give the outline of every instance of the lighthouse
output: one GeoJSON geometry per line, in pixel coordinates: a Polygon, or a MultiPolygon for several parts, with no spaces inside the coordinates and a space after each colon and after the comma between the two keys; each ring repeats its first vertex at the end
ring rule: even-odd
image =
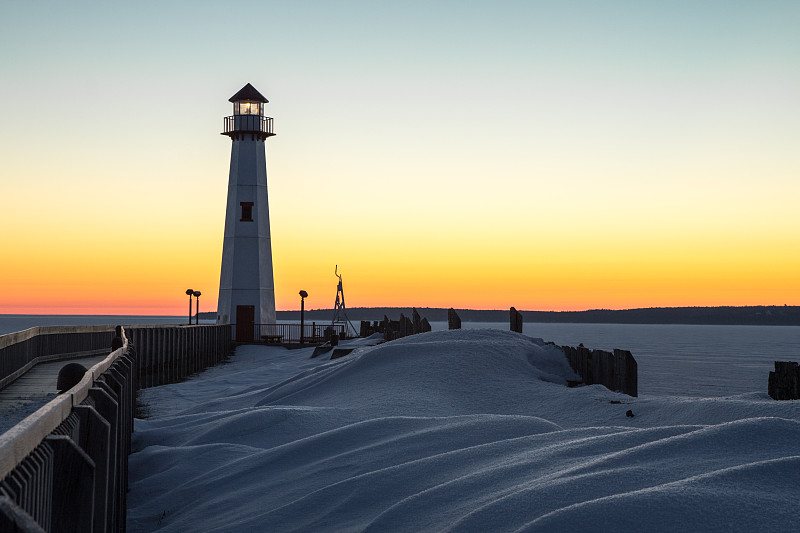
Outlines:
{"type": "Polygon", "coordinates": [[[217,324],[236,324],[236,340],[254,340],[255,324],[276,324],[276,318],[267,185],[265,140],[272,135],[273,118],[264,116],[264,105],[269,101],[249,83],[228,100],[233,103],[233,115],[224,118],[224,135],[230,137],[232,142],[217,315],[217,324]]]}

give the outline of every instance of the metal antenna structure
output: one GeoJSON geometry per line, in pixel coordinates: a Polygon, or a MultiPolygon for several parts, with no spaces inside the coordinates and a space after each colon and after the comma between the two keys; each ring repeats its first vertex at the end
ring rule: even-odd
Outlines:
{"type": "Polygon", "coordinates": [[[332,324],[344,324],[345,328],[345,333],[350,337],[350,330],[352,330],[352,336],[359,336],[357,331],[347,316],[343,286],[342,276],[338,274],[338,263],[335,269],[335,274],[339,279],[338,283],[334,309],[334,315],[332,320],[332,324]]]}

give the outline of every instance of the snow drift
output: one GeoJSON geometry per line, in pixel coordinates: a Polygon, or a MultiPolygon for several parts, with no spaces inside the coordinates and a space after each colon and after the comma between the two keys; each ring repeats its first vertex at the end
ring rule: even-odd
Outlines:
{"type": "Polygon", "coordinates": [[[560,350],[537,339],[495,330],[454,330],[417,335],[372,347],[365,341],[348,357],[331,361],[310,358],[311,349],[291,351],[272,347],[240,347],[230,362],[186,382],[142,391],[153,418],[136,421],[130,476],[128,524],[131,531],[554,531],[795,530],[792,509],[800,494],[800,424],[796,402],[773,402],[764,393],[709,399],[641,396],[635,399],[595,386],[567,389],[566,380],[575,378],[560,350]]]}

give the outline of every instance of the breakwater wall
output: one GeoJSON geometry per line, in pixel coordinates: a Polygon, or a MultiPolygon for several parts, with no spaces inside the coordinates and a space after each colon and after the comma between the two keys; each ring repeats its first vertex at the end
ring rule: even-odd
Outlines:
{"type": "MultiPolygon", "coordinates": [[[[614,349],[613,353],[602,350],[590,350],[581,345],[576,348],[568,346],[560,346],[574,372],[580,376],[584,385],[599,384],[613,391],[621,392],[634,397],[638,397],[638,369],[637,364],[631,353],[625,350],[614,349]]],[[[510,330],[521,334],[523,327],[523,315],[512,306],[509,313],[510,330]]],[[[452,314],[456,313],[451,309],[452,314]]]]}
{"type": "MultiPolygon", "coordinates": [[[[638,397],[638,369],[637,364],[631,353],[625,350],[614,349],[613,353],[601,350],[590,350],[579,344],[578,348],[567,346],[559,346],[567,358],[573,371],[581,377],[583,385],[600,384],[613,391],[621,392],[634,397],[638,397]]],[[[512,306],[509,313],[510,330],[521,334],[523,329],[523,315],[512,306]]],[[[451,308],[451,314],[456,314],[451,308]]]]}
{"type": "Polygon", "coordinates": [[[630,351],[616,349],[612,352],[600,350],[590,350],[582,346],[576,347],[560,346],[568,360],[571,367],[582,379],[584,384],[601,384],[611,390],[620,392],[634,397],[638,397],[638,371],[637,364],[630,351]]]}
{"type": "Polygon", "coordinates": [[[402,312],[398,321],[393,321],[384,315],[384,320],[371,322],[362,319],[360,326],[360,337],[367,337],[375,333],[382,333],[386,341],[388,341],[414,334],[428,332],[432,330],[431,326],[427,318],[421,317],[415,307],[412,311],[412,318],[408,318],[402,312]]]}
{"type": "MultiPolygon", "coordinates": [[[[63,531],[108,532],[125,531],[128,481],[128,463],[137,389],[179,381],[190,374],[222,361],[233,348],[230,326],[183,326],[161,327],[140,326],[114,332],[111,328],[111,339],[107,346],[123,346],[113,350],[104,360],[87,370],[81,381],[0,436],[0,532],[59,532],[63,531]]],[[[91,336],[98,332],[91,327],[69,327],[71,334],[91,336]]],[[[58,345],[51,347],[55,352],[64,352],[67,348],[58,345]]]]}
{"type": "MultiPolygon", "coordinates": [[[[612,352],[601,350],[590,350],[581,345],[577,347],[558,346],[564,353],[573,371],[580,376],[584,385],[600,384],[613,391],[617,391],[634,397],[638,397],[638,370],[637,363],[630,351],[616,349],[612,352]]],[[[414,309],[415,319],[413,323],[401,313],[400,328],[401,335],[391,335],[384,333],[386,340],[430,330],[427,323],[428,329],[420,330],[413,326],[419,322],[416,309],[414,309]]],[[[384,325],[390,322],[385,316],[384,321],[371,324],[368,320],[361,323],[361,336],[367,336],[377,331],[383,332],[390,330],[384,325]]],[[[510,330],[522,334],[523,315],[512,306],[509,311],[509,320],[510,330]]],[[[448,312],[448,329],[461,329],[461,319],[456,309],[450,308],[448,312]]]]}

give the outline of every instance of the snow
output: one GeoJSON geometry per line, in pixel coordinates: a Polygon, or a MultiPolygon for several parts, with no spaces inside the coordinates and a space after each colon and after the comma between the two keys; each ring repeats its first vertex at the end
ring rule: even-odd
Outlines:
{"type": "Polygon", "coordinates": [[[230,361],[182,383],[144,390],[141,395],[151,410],[151,419],[136,420],[128,499],[129,531],[675,531],[796,531],[793,508],[800,496],[800,415],[799,402],[774,402],[764,392],[705,398],[646,395],[633,398],[596,386],[566,388],[566,380],[575,378],[560,350],[537,339],[499,330],[454,330],[416,335],[372,347],[376,339],[353,341],[356,350],[342,359],[310,358],[312,349],[242,346],[230,361]]]}

